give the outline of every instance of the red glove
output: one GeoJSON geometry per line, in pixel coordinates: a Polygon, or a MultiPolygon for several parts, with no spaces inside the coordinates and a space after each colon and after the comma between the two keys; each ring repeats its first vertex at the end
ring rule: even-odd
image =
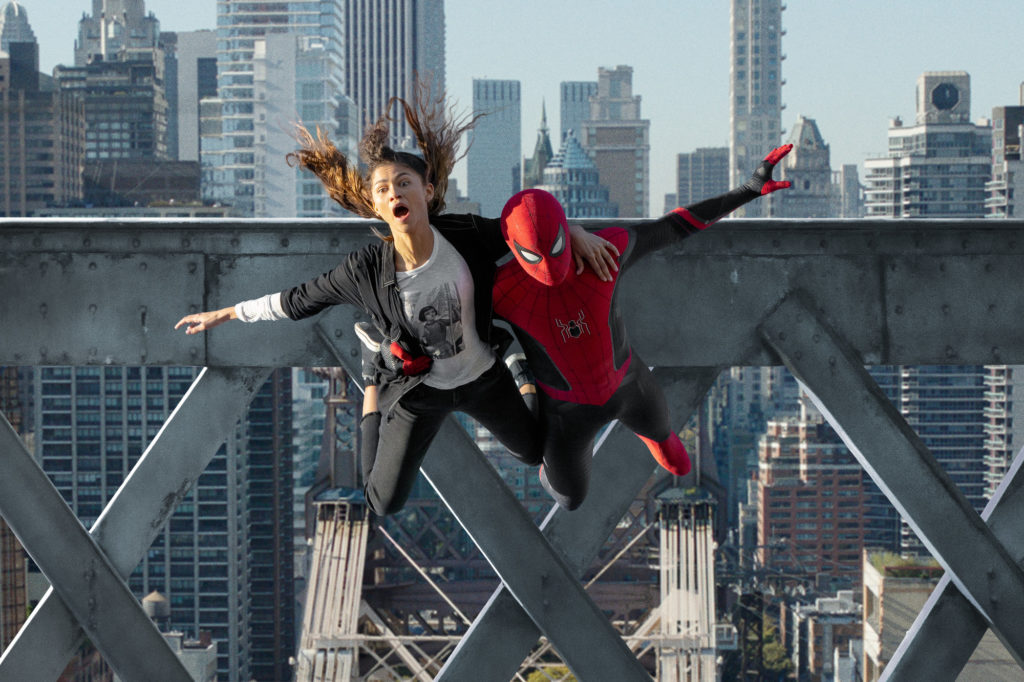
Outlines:
{"type": "Polygon", "coordinates": [[[414,357],[400,345],[396,342],[392,342],[390,346],[390,350],[393,356],[402,361],[402,373],[406,376],[415,376],[424,373],[430,369],[432,362],[432,358],[428,356],[424,356],[414,357]]]}
{"type": "Polygon", "coordinates": [[[791,181],[776,181],[771,178],[772,171],[778,162],[791,151],[793,144],[787,144],[771,151],[765,158],[755,175],[763,184],[760,188],[760,194],[765,195],[780,189],[791,187],[791,181]]]}

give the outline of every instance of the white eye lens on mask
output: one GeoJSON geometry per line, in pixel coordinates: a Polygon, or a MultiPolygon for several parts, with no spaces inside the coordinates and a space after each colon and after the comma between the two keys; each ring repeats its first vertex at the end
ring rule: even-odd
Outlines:
{"type": "Polygon", "coordinates": [[[541,256],[527,249],[526,249],[517,243],[515,245],[518,252],[525,261],[531,264],[536,264],[543,260],[541,256]]]}
{"type": "Polygon", "coordinates": [[[563,228],[559,227],[558,235],[551,251],[551,256],[556,257],[560,256],[564,249],[565,243],[563,228]]]}

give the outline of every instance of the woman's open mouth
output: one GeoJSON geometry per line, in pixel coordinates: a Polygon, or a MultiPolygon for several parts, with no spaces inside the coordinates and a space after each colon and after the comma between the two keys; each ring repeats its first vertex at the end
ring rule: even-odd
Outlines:
{"type": "Polygon", "coordinates": [[[399,205],[394,209],[393,214],[396,218],[402,218],[406,217],[409,213],[409,208],[403,205],[399,205]]]}

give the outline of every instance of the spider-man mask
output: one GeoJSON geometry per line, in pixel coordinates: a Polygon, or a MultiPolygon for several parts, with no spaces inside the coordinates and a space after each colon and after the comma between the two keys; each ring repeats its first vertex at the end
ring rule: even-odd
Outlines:
{"type": "Polygon", "coordinates": [[[502,233],[513,254],[525,271],[535,279],[549,286],[557,285],[564,280],[570,268],[572,260],[566,215],[559,202],[549,193],[542,190],[528,189],[515,194],[506,204],[501,215],[502,233]]]}

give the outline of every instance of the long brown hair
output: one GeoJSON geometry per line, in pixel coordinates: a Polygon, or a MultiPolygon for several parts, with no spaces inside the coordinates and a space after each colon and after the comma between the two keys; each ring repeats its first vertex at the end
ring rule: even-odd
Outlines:
{"type": "Polygon", "coordinates": [[[317,127],[315,136],[301,124],[297,126],[296,135],[300,148],[285,157],[290,165],[294,163],[313,172],[321,181],[331,197],[347,210],[366,218],[380,218],[374,210],[370,189],[370,178],[377,167],[386,163],[399,163],[417,172],[425,183],[433,183],[434,195],[428,203],[428,215],[438,215],[444,208],[448,179],[457,161],[465,154],[459,150],[462,135],[473,127],[480,114],[470,117],[456,113],[453,106],[448,105],[444,96],[432,97],[426,84],[421,82],[417,84],[414,105],[399,97],[391,98],[382,116],[365,131],[359,146],[363,170],[336,147],[325,132],[317,127]],[[399,107],[423,157],[412,153],[393,149],[390,140],[390,124],[398,120],[390,113],[395,105],[399,107]]]}

